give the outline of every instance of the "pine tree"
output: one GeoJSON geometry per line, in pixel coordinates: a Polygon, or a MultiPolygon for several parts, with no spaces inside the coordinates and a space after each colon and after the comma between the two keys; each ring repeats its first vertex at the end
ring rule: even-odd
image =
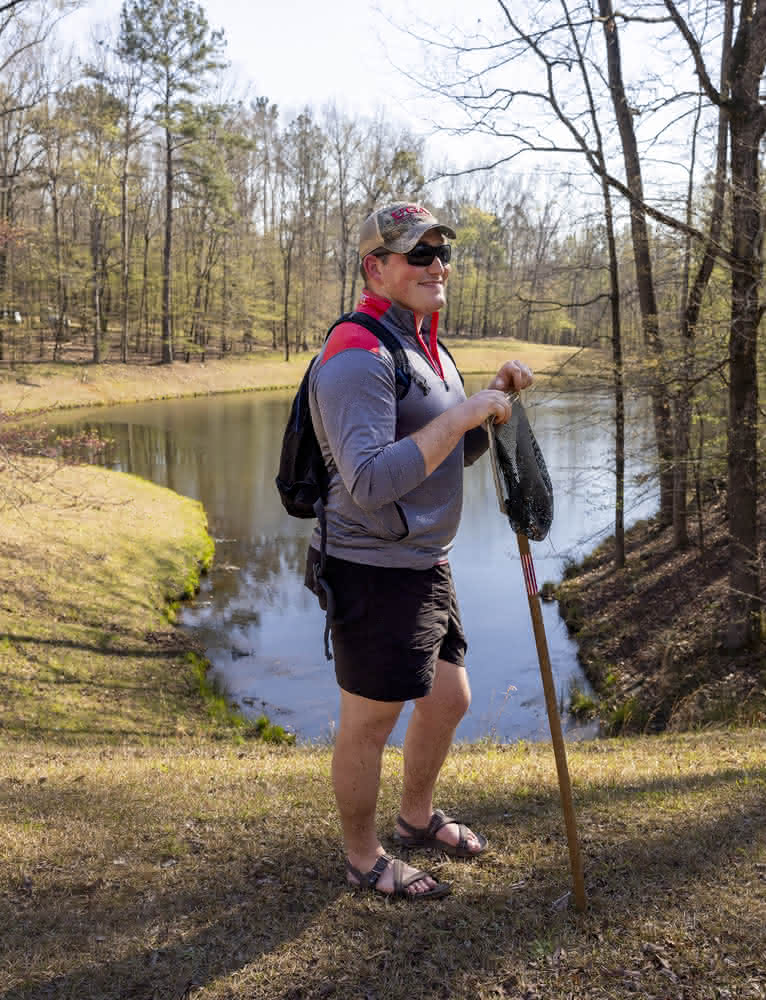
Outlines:
{"type": "Polygon", "coordinates": [[[211,29],[202,6],[192,0],[124,0],[121,12],[119,55],[127,62],[140,66],[146,91],[153,103],[152,116],[163,137],[165,202],[162,283],[162,362],[173,362],[173,339],[171,297],[171,269],[172,263],[174,188],[177,178],[179,150],[196,137],[200,129],[203,112],[194,104],[194,98],[203,93],[206,82],[212,72],[223,67],[222,54],[224,43],[223,32],[211,29]]]}

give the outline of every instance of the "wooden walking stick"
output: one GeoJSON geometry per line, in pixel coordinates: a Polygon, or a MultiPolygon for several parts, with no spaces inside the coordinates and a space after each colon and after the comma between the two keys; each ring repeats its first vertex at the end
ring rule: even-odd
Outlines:
{"type": "Polygon", "coordinates": [[[516,534],[524,576],[543,686],[557,770],[560,794],[566,829],[575,903],[577,910],[582,912],[586,907],[586,896],[580,850],[567,759],[545,631],[542,617],[540,601],[528,538],[520,532],[516,534]]]}
{"type": "MultiPolygon", "coordinates": [[[[575,904],[578,911],[585,910],[587,904],[581,857],[566,753],[542,614],[539,594],[528,537],[520,530],[516,534],[525,583],[542,681],[557,771],[560,794],[565,823],[575,904]]],[[[499,473],[494,431],[489,421],[487,426],[492,471],[501,512],[510,517],[507,504],[508,494],[507,487],[499,473]]],[[[518,402],[518,394],[508,394],[511,405],[518,402]]]]}

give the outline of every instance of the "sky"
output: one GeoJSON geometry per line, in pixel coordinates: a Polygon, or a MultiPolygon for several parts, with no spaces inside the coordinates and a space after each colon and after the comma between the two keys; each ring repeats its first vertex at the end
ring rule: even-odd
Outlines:
{"type": "MultiPolygon", "coordinates": [[[[241,0],[202,0],[211,27],[224,29],[227,44],[226,53],[241,88],[250,83],[252,95],[267,97],[288,118],[308,105],[318,111],[330,101],[349,112],[372,116],[381,107],[389,119],[421,135],[434,135],[434,119],[455,125],[455,113],[448,104],[424,95],[422,89],[400,71],[399,67],[429,79],[421,46],[410,33],[429,32],[428,26],[413,20],[411,0],[264,0],[244,4],[241,0]]],[[[120,0],[100,0],[67,17],[62,24],[62,37],[83,54],[87,49],[89,35],[105,24],[115,33],[119,23],[120,0]]],[[[457,162],[468,162],[476,155],[475,141],[443,134],[428,141],[428,153],[457,162]]],[[[465,16],[466,3],[456,0],[442,0],[431,16],[434,22],[452,25],[465,16]]],[[[488,11],[497,10],[494,0],[474,0],[473,9],[484,6],[488,11]]]]}
{"type": "MultiPolygon", "coordinates": [[[[278,106],[283,125],[307,105],[319,114],[330,101],[353,116],[373,117],[382,109],[388,122],[426,138],[425,175],[494,162],[510,153],[510,142],[476,133],[457,135],[448,131],[466,123],[455,103],[427,92],[441,74],[450,78],[453,61],[448,38],[478,37],[491,50],[508,30],[497,0],[440,0],[439,5],[414,5],[408,0],[202,0],[211,28],[223,28],[227,43],[226,52],[236,84],[235,96],[264,97],[278,106]]],[[[85,56],[92,33],[103,38],[106,29],[117,36],[121,0],[86,0],[80,10],[62,20],[63,41],[85,56]]],[[[515,173],[538,190],[557,185],[563,170],[571,171],[576,186],[584,163],[566,164],[558,157],[524,155],[502,169],[503,178],[515,173]]],[[[641,44],[641,28],[634,25],[624,36],[624,63],[628,72],[632,66],[643,76],[662,61],[654,48],[641,44]]],[[[686,184],[685,172],[661,158],[661,182],[686,184]]],[[[499,69],[494,82],[501,86],[508,72],[515,84],[524,65],[516,63],[499,69]]],[[[640,128],[654,126],[648,115],[638,120],[640,128]]],[[[534,124],[539,110],[530,109],[527,124],[534,124]]],[[[476,177],[481,184],[489,175],[476,177]]],[[[485,52],[480,60],[492,59],[485,52]]]]}

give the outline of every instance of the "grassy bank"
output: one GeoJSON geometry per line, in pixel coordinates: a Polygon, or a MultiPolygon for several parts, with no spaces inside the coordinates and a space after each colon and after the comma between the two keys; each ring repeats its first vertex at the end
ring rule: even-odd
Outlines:
{"type": "MultiPolygon", "coordinates": [[[[82,407],[205,394],[297,386],[312,354],[299,354],[287,362],[275,353],[260,352],[243,358],[206,361],[176,362],[172,365],[123,365],[119,364],[83,365],[43,363],[22,365],[15,369],[0,371],[0,412],[18,415],[42,411],[51,408],[82,407]]],[[[464,374],[493,372],[509,357],[523,357],[540,376],[558,371],[563,363],[574,356],[575,350],[504,339],[488,341],[449,340],[449,344],[464,374]]]]}
{"type": "Polygon", "coordinates": [[[90,467],[60,468],[48,460],[3,462],[0,485],[0,734],[60,742],[141,740],[186,732],[209,731],[209,718],[199,693],[199,681],[187,649],[171,626],[175,602],[195,592],[200,571],[213,557],[202,505],[130,476],[90,467]]]}

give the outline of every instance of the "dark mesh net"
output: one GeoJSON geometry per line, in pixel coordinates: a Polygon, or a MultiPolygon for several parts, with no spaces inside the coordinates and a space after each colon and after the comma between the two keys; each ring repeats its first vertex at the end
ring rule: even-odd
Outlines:
{"type": "Polygon", "coordinates": [[[507,515],[513,530],[535,541],[541,541],[548,535],[553,519],[553,493],[551,481],[543,458],[518,395],[509,396],[512,406],[512,416],[506,424],[492,424],[488,427],[491,463],[501,510],[507,515]]]}

